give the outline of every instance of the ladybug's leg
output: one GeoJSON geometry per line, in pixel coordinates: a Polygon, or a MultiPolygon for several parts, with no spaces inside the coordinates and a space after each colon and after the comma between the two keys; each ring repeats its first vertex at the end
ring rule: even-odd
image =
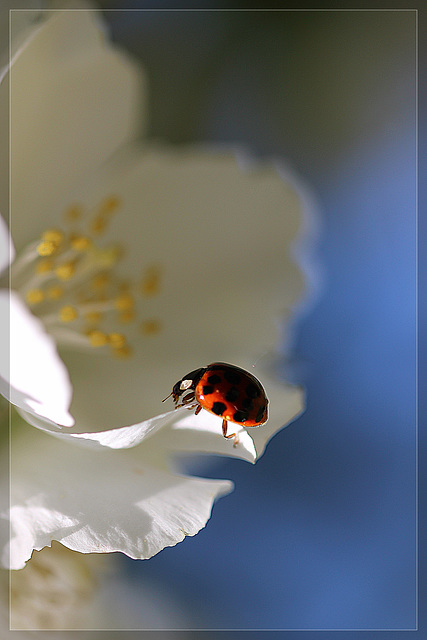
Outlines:
{"type": "Polygon", "coordinates": [[[195,398],[195,394],[196,393],[192,392],[183,397],[180,404],[176,405],[176,409],[177,408],[188,405],[189,404],[193,402],[195,398]]]}
{"type": "Polygon", "coordinates": [[[238,435],[235,433],[231,434],[227,434],[227,422],[228,422],[224,417],[222,424],[222,429],[224,438],[228,439],[234,437],[234,440],[233,447],[236,447],[239,440],[238,435]]]}
{"type": "Polygon", "coordinates": [[[197,414],[202,410],[202,406],[203,405],[199,404],[196,409],[195,414],[195,415],[199,415],[197,414]]]}
{"type": "Polygon", "coordinates": [[[223,419],[222,426],[223,436],[226,438],[230,437],[228,436],[227,435],[227,422],[229,422],[225,419],[223,419]]]}

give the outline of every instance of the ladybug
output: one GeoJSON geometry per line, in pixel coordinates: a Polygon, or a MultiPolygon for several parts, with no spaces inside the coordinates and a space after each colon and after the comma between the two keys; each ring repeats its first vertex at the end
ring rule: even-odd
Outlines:
{"type": "Polygon", "coordinates": [[[195,416],[203,409],[223,418],[222,425],[223,436],[228,439],[234,437],[234,446],[237,446],[238,438],[236,433],[227,434],[227,423],[231,422],[246,427],[256,427],[265,423],[268,418],[268,400],[264,389],[258,379],[245,370],[234,365],[217,362],[190,372],[177,382],[173,387],[172,391],[163,402],[172,396],[175,403],[175,408],[186,406],[191,409],[196,407],[195,416]],[[181,397],[185,392],[189,393],[181,397]]]}

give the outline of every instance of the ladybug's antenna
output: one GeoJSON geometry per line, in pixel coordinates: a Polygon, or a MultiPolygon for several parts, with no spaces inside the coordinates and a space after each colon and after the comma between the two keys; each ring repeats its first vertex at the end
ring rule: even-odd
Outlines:
{"type": "Polygon", "coordinates": [[[166,398],[161,401],[164,402],[170,397],[173,395],[173,390],[166,398]]]}

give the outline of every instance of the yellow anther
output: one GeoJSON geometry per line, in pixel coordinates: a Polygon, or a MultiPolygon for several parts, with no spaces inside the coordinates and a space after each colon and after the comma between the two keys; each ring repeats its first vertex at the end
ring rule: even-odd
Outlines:
{"type": "Polygon", "coordinates": [[[79,314],[76,308],[70,305],[66,305],[60,309],[59,313],[59,317],[62,322],[71,322],[77,319],[79,314]]]}
{"type": "Polygon", "coordinates": [[[116,264],[123,254],[123,249],[119,246],[113,246],[106,248],[99,248],[94,245],[91,247],[90,254],[91,256],[98,265],[100,269],[103,268],[110,268],[116,264]]]}
{"type": "Polygon", "coordinates": [[[26,294],[26,299],[28,303],[28,304],[32,305],[37,304],[43,301],[45,297],[44,292],[40,289],[36,288],[29,290],[26,294]]]}
{"type": "Polygon", "coordinates": [[[129,346],[125,346],[117,348],[113,348],[113,352],[116,357],[121,358],[127,358],[132,355],[132,352],[129,346]]]}
{"type": "Polygon", "coordinates": [[[85,315],[85,319],[91,324],[96,324],[101,321],[103,315],[99,312],[90,312],[85,315]]]}
{"type": "Polygon", "coordinates": [[[158,320],[152,319],[154,320],[149,320],[142,322],[140,327],[141,331],[142,334],[147,335],[154,335],[160,332],[161,328],[161,324],[158,320]]]}
{"type": "Polygon", "coordinates": [[[53,268],[53,261],[48,259],[43,259],[38,262],[36,266],[35,270],[37,274],[41,274],[51,272],[53,268]]]}
{"type": "Polygon", "coordinates": [[[95,347],[99,347],[104,346],[108,343],[108,335],[103,332],[99,330],[92,330],[87,333],[91,346],[95,347]]]}
{"type": "Polygon", "coordinates": [[[101,273],[97,275],[92,279],[92,287],[96,289],[99,289],[104,287],[109,283],[110,279],[109,275],[106,273],[101,273]]]}
{"type": "Polygon", "coordinates": [[[55,300],[60,299],[64,294],[64,288],[58,285],[52,285],[47,291],[47,295],[50,299],[54,299],[55,300]]]}
{"type": "Polygon", "coordinates": [[[101,234],[105,231],[107,226],[108,220],[104,215],[97,215],[92,222],[90,226],[90,230],[92,233],[96,235],[101,234]]]}
{"type": "Polygon", "coordinates": [[[114,349],[122,348],[126,346],[126,339],[124,335],[119,333],[113,332],[115,333],[110,333],[108,336],[109,342],[114,349]]]}
{"type": "Polygon", "coordinates": [[[74,250],[79,251],[85,251],[89,249],[91,247],[92,243],[90,239],[88,237],[79,235],[73,235],[70,240],[71,245],[74,250]]]}
{"type": "Polygon", "coordinates": [[[132,296],[128,293],[125,293],[127,292],[121,294],[117,297],[115,301],[115,308],[121,311],[125,311],[132,310],[134,306],[134,300],[132,296]]]}
{"type": "Polygon", "coordinates": [[[119,317],[119,322],[123,323],[127,323],[132,322],[135,318],[135,314],[134,310],[128,310],[122,312],[119,317]]]}
{"type": "Polygon", "coordinates": [[[78,220],[83,214],[83,208],[82,206],[78,204],[74,204],[69,207],[65,210],[64,216],[66,220],[70,222],[78,220]]]}
{"type": "Polygon", "coordinates": [[[126,280],[123,280],[117,285],[119,290],[121,293],[128,292],[130,291],[131,287],[131,286],[130,282],[126,280]]]}
{"type": "Polygon", "coordinates": [[[121,199],[117,196],[113,195],[106,198],[101,204],[99,208],[98,213],[102,215],[106,215],[114,213],[121,205],[121,199]]]}
{"type": "Polygon", "coordinates": [[[55,229],[51,229],[44,231],[42,235],[42,240],[46,242],[51,242],[58,246],[61,244],[64,238],[64,235],[62,231],[55,229]]]}
{"type": "Polygon", "coordinates": [[[76,268],[75,262],[70,261],[62,264],[55,268],[55,273],[57,277],[61,280],[68,280],[72,278],[75,272],[76,268]]]}
{"type": "Polygon", "coordinates": [[[44,257],[48,257],[52,255],[56,252],[58,248],[57,244],[51,241],[42,241],[37,247],[37,251],[40,256],[44,257]]]}
{"type": "Polygon", "coordinates": [[[141,283],[140,290],[142,295],[147,296],[152,296],[158,293],[160,287],[161,273],[161,269],[157,265],[153,265],[147,268],[142,278],[141,283]]]}

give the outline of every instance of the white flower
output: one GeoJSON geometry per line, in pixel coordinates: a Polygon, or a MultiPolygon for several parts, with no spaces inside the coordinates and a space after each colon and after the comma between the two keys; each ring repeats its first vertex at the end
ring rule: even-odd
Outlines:
{"type": "MultiPolygon", "coordinates": [[[[177,150],[134,143],[141,79],[131,62],[104,40],[94,12],[60,12],[39,25],[18,51],[10,66],[11,110],[11,230],[14,246],[11,270],[12,293],[10,299],[11,369],[2,368],[2,392],[35,430],[15,420],[12,437],[10,514],[11,539],[2,561],[13,569],[22,568],[32,553],[57,540],[70,549],[86,553],[120,551],[133,558],[147,558],[195,533],[207,523],[214,500],[232,489],[230,481],[185,477],[174,470],[174,454],[181,451],[218,453],[255,461],[272,435],[298,415],[304,406],[301,390],[279,382],[255,363],[274,351],[282,335],[280,325],[304,293],[304,276],[290,257],[290,247],[300,228],[303,203],[295,185],[269,164],[252,165],[229,152],[209,152],[194,148],[177,150]],[[240,429],[238,446],[222,437],[221,419],[204,410],[197,416],[185,408],[174,410],[161,402],[183,374],[214,361],[230,362],[253,372],[261,379],[270,401],[270,421],[258,429],[240,429]]],[[[0,90],[1,114],[7,106],[7,74],[0,90]]],[[[3,189],[0,202],[3,211],[8,211],[3,189]]],[[[9,241],[2,228],[2,243],[7,248],[9,241]]],[[[1,294],[2,312],[9,300],[1,294]]]]}

